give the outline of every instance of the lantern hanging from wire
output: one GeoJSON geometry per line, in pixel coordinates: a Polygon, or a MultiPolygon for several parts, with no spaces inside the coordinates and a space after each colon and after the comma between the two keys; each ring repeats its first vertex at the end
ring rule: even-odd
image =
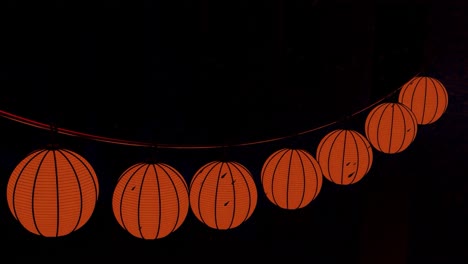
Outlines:
{"type": "Polygon", "coordinates": [[[257,202],[257,189],[255,183],[249,170],[240,163],[233,161],[212,161],[203,166],[196,172],[191,181],[189,193],[190,197],[190,206],[197,219],[211,228],[222,230],[231,229],[237,227],[249,219],[255,209],[257,202]]]}
{"type": "Polygon", "coordinates": [[[372,166],[373,158],[373,153],[371,145],[365,137],[355,130],[343,129],[337,129],[330,132],[322,138],[317,148],[316,156],[324,177],[331,182],[341,185],[349,185],[359,182],[368,172],[372,166]]]}
{"type": "Polygon", "coordinates": [[[149,240],[159,239],[165,237],[174,232],[180,227],[185,220],[189,209],[189,204],[188,187],[186,181],[178,171],[171,166],[163,163],[153,162],[144,162],[135,164],[126,170],[120,177],[113,194],[112,204],[114,215],[120,226],[134,236],[138,238],[149,240]]]}
{"type": "Polygon", "coordinates": [[[404,104],[391,102],[389,103],[382,103],[373,108],[368,115],[365,122],[365,134],[372,146],[379,151],[389,154],[399,153],[407,149],[414,140],[417,134],[417,120],[413,112],[404,104]]]}
{"type": "Polygon", "coordinates": [[[81,228],[90,218],[94,210],[99,193],[98,179],[91,165],[80,155],[67,149],[61,148],[56,145],[49,145],[47,148],[36,150],[27,155],[14,169],[7,184],[7,200],[9,208],[15,219],[19,221],[25,229],[35,234],[47,237],[58,237],[67,235],[81,228]]]}
{"type": "Polygon", "coordinates": [[[284,148],[275,152],[269,156],[262,167],[261,178],[263,189],[267,198],[274,204],[284,209],[296,209],[305,207],[316,198],[320,191],[322,186],[322,174],[320,166],[314,157],[306,151],[301,149],[294,149],[284,148]]]}
{"type": "Polygon", "coordinates": [[[402,86],[402,88],[399,93],[398,102],[407,106],[415,115],[418,124],[422,125],[434,123],[436,121],[441,117],[446,110],[448,105],[448,95],[446,89],[442,83],[437,79],[425,76],[419,76],[413,78],[402,86]]]}

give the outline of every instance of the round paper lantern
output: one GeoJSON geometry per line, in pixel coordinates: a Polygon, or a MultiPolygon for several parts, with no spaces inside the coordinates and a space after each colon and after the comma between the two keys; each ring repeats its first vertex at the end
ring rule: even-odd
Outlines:
{"type": "Polygon", "coordinates": [[[403,104],[410,108],[415,115],[418,124],[424,125],[432,123],[438,120],[446,110],[448,105],[448,95],[446,90],[442,83],[434,78],[421,76],[419,77],[415,77],[405,84],[403,86],[399,93],[398,102],[403,104]]]}
{"type": "Polygon", "coordinates": [[[322,138],[317,148],[317,152],[316,156],[324,177],[331,182],[342,185],[346,185],[353,184],[361,180],[369,171],[373,161],[373,154],[371,146],[366,138],[357,131],[344,129],[338,129],[330,132],[322,138]]]}
{"type": "Polygon", "coordinates": [[[30,232],[47,237],[57,237],[66,235],[82,227],[89,219],[93,213],[99,192],[98,180],[92,167],[83,157],[72,151],[54,146],[50,146],[44,149],[33,151],[16,166],[9,179],[7,186],[7,199],[9,208],[14,217],[30,232]]]}
{"type": "Polygon", "coordinates": [[[255,183],[249,170],[239,163],[232,161],[212,161],[201,167],[196,173],[192,179],[190,186],[190,206],[196,218],[208,226],[215,229],[223,230],[235,228],[247,220],[252,214],[256,206],[257,200],[257,191],[255,183]]]}
{"type": "Polygon", "coordinates": [[[407,149],[410,144],[414,141],[417,133],[417,121],[413,112],[406,106],[400,103],[383,103],[378,105],[369,113],[365,122],[365,133],[369,141],[374,148],[384,153],[391,154],[397,153],[407,149]]]}
{"type": "Polygon", "coordinates": [[[189,207],[188,187],[185,180],[177,170],[167,164],[161,163],[137,163],[126,170],[120,177],[114,190],[112,203],[114,215],[121,227],[122,227],[132,235],[136,237],[149,240],[162,238],[167,236],[179,228],[184,221],[187,215],[189,207]]]}
{"type": "Polygon", "coordinates": [[[309,204],[312,200],[316,198],[321,189],[322,183],[322,174],[321,169],[317,161],[311,154],[304,150],[298,149],[289,149],[285,148],[277,151],[270,155],[263,165],[261,173],[261,180],[263,188],[267,198],[274,204],[285,209],[295,209],[302,208],[309,204]]]}

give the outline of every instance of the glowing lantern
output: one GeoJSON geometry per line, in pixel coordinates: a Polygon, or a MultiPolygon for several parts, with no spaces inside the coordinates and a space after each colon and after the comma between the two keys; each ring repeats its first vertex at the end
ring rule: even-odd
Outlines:
{"type": "Polygon", "coordinates": [[[448,95],[446,90],[442,83],[436,79],[429,77],[414,77],[402,87],[400,91],[398,101],[408,107],[415,115],[418,124],[424,125],[432,123],[438,120],[446,110],[448,105],[448,95]]]}
{"type": "Polygon", "coordinates": [[[355,130],[337,129],[327,134],[319,143],[316,156],[325,178],[334,183],[342,185],[347,185],[355,183],[361,180],[367,173],[369,171],[373,161],[373,154],[371,146],[366,138],[355,130]]]}
{"type": "Polygon", "coordinates": [[[47,237],[57,237],[66,235],[82,227],[89,219],[93,213],[99,192],[98,180],[92,167],[83,157],[72,151],[54,146],[49,146],[48,148],[37,150],[31,153],[16,166],[9,179],[7,187],[7,199],[10,210],[15,218],[30,232],[47,237]]]}
{"type": "Polygon", "coordinates": [[[185,180],[177,170],[167,164],[161,163],[138,163],[127,169],[120,177],[113,194],[113,209],[114,215],[120,225],[133,236],[144,239],[157,239],[165,237],[179,228],[184,221],[187,215],[189,207],[188,187],[185,180]]]}
{"type": "Polygon", "coordinates": [[[304,150],[298,149],[280,149],[268,157],[263,166],[261,173],[261,179],[264,191],[268,199],[274,204],[285,209],[295,209],[302,208],[309,204],[312,200],[316,198],[320,191],[322,184],[322,174],[320,166],[313,156],[304,150]]]}
{"type": "Polygon", "coordinates": [[[405,105],[398,103],[383,103],[376,106],[368,115],[365,124],[365,132],[368,139],[374,148],[382,152],[390,154],[401,152],[407,148],[415,139],[417,132],[417,121],[413,112],[405,105]]]}
{"type": "Polygon", "coordinates": [[[193,177],[190,186],[190,206],[195,216],[202,222],[211,228],[223,230],[235,228],[247,220],[252,214],[256,206],[257,200],[257,191],[255,183],[249,170],[239,163],[232,161],[212,161],[200,168],[193,177]]]}

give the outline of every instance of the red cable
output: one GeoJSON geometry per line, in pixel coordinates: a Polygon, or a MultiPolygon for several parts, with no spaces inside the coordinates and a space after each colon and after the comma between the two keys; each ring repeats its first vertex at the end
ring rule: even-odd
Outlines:
{"type": "MultiPolygon", "coordinates": [[[[57,133],[70,136],[76,136],[97,141],[109,143],[129,146],[152,147],[178,149],[210,149],[227,147],[225,145],[186,145],[164,144],[157,144],[146,142],[136,141],[132,141],[95,135],[62,128],[56,128],[57,133]]],[[[337,123],[339,121],[334,121],[324,125],[290,135],[257,141],[234,144],[230,144],[229,147],[254,145],[259,144],[282,140],[288,138],[309,133],[329,126],[337,123]]],[[[34,127],[46,130],[51,130],[51,126],[47,124],[43,123],[10,113],[0,109],[0,115],[5,118],[34,127]]],[[[391,96],[402,88],[402,86],[368,106],[350,115],[351,117],[365,111],[390,97],[391,96]]],[[[415,75],[415,77],[419,75],[419,73],[415,75]]]]}

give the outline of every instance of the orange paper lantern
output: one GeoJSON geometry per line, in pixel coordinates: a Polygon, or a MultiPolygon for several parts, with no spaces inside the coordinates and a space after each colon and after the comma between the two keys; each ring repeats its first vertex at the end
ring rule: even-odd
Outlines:
{"type": "Polygon", "coordinates": [[[373,154],[371,146],[366,138],[358,132],[353,130],[338,129],[328,133],[320,142],[317,149],[317,160],[322,170],[324,177],[331,182],[342,185],[346,185],[353,184],[361,180],[369,171],[373,161],[373,154]]]}
{"type": "Polygon", "coordinates": [[[30,232],[47,237],[57,237],[66,235],[82,227],[89,219],[93,213],[99,192],[98,180],[92,167],[83,157],[72,151],[53,146],[47,148],[34,151],[21,161],[12,172],[7,185],[7,199],[10,210],[14,217],[30,232]]]}
{"type": "Polygon", "coordinates": [[[223,230],[235,228],[247,220],[252,214],[256,206],[257,200],[257,191],[255,183],[249,170],[239,163],[232,161],[212,161],[200,168],[193,177],[190,186],[190,206],[195,216],[202,222],[211,228],[223,230]]]}
{"type": "Polygon", "coordinates": [[[369,141],[375,149],[388,154],[392,154],[400,152],[408,148],[408,147],[415,139],[417,132],[417,121],[413,112],[406,106],[400,103],[383,103],[378,105],[369,113],[365,122],[365,132],[369,141]]]}
{"type": "Polygon", "coordinates": [[[263,189],[268,199],[274,204],[285,209],[295,209],[302,208],[309,204],[312,200],[316,198],[321,189],[322,183],[322,174],[321,169],[317,161],[311,154],[304,150],[298,149],[288,149],[284,148],[277,151],[268,157],[263,166],[261,173],[261,178],[263,189]]]}
{"type": "Polygon", "coordinates": [[[418,124],[424,125],[432,123],[438,120],[446,110],[448,105],[448,95],[446,90],[442,83],[434,78],[422,76],[418,77],[415,77],[405,84],[403,86],[399,93],[398,101],[408,107],[415,115],[418,124]]]}
{"type": "Polygon", "coordinates": [[[187,215],[189,207],[188,187],[185,180],[177,170],[167,164],[161,163],[138,163],[127,169],[120,177],[113,194],[113,209],[114,215],[120,225],[133,236],[144,239],[157,239],[165,237],[179,228],[184,221],[187,215]]]}

